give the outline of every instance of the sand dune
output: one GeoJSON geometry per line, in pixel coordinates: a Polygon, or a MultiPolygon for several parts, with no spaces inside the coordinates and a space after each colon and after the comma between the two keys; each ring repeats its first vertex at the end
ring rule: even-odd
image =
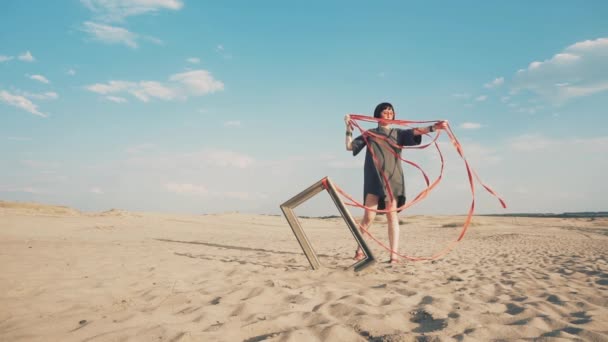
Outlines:
{"type": "MultiPolygon", "coordinates": [[[[354,241],[341,218],[301,220],[325,268],[312,271],[283,216],[231,214],[195,216],[129,212],[117,210],[97,214],[81,213],[71,208],[0,202],[0,341],[358,341],[567,340],[608,341],[608,220],[571,219],[476,217],[464,240],[451,253],[436,261],[406,262],[394,266],[384,263],[389,254],[370,242],[381,262],[358,274],[346,268],[353,263],[354,241]]],[[[462,217],[402,216],[402,252],[429,256],[457,236],[462,217]]],[[[378,222],[372,230],[380,239],[386,236],[384,223],[378,222]]]]}

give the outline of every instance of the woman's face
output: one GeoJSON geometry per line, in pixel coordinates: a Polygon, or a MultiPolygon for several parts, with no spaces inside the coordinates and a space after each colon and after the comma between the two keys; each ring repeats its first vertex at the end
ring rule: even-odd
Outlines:
{"type": "Polygon", "coordinates": [[[394,113],[393,108],[389,107],[386,107],[381,113],[381,118],[384,119],[389,120],[393,120],[394,118],[394,113]]]}

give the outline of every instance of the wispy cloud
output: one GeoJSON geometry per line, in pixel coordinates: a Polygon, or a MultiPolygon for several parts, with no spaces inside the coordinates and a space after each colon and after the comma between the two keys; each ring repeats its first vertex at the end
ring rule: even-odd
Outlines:
{"type": "Polygon", "coordinates": [[[209,71],[205,70],[194,70],[176,74],[170,76],[169,80],[176,82],[184,86],[185,90],[194,95],[203,95],[220,91],[224,89],[224,84],[220,81],[214,79],[209,71]]]}
{"type": "Polygon", "coordinates": [[[30,79],[38,81],[42,83],[49,84],[50,82],[47,78],[42,75],[36,74],[34,75],[30,75],[29,77],[30,79]]]}
{"type": "Polygon", "coordinates": [[[138,48],[137,40],[140,36],[124,28],[88,21],[83,24],[82,30],[90,35],[94,39],[109,44],[120,44],[125,45],[131,48],[138,48]]]}
{"type": "Polygon", "coordinates": [[[104,95],[126,93],[131,95],[143,102],[147,102],[152,98],[168,101],[178,99],[185,99],[191,96],[200,96],[220,91],[224,89],[224,84],[212,77],[211,73],[205,70],[193,70],[183,73],[179,73],[169,76],[169,81],[164,83],[153,81],[141,81],[137,82],[123,81],[111,81],[107,83],[97,83],[85,87],[89,91],[104,95]]]}
{"type": "Polygon", "coordinates": [[[18,108],[26,111],[32,114],[43,117],[47,117],[47,115],[39,111],[37,105],[32,102],[24,96],[15,95],[1,89],[0,94],[0,102],[3,102],[7,104],[18,108]]]}
{"type": "Polygon", "coordinates": [[[258,193],[246,192],[238,191],[228,191],[224,192],[216,192],[212,193],[213,196],[227,198],[231,199],[246,200],[244,201],[251,200],[259,200],[268,198],[268,196],[264,194],[258,193]]]}
{"type": "Polygon", "coordinates": [[[509,141],[508,145],[511,150],[518,151],[534,151],[546,149],[560,144],[561,143],[557,140],[546,137],[540,134],[526,134],[514,138],[509,141]]]}
{"type": "Polygon", "coordinates": [[[187,183],[168,183],[164,186],[167,191],[174,193],[180,194],[201,195],[207,195],[209,192],[205,186],[187,183]]]}
{"type": "Polygon", "coordinates": [[[15,57],[10,56],[0,55],[0,63],[12,60],[15,57]]]}
{"type": "Polygon", "coordinates": [[[264,194],[241,191],[210,191],[206,186],[197,184],[187,183],[177,183],[173,182],[164,184],[165,190],[172,193],[183,195],[190,195],[210,197],[244,200],[255,200],[266,199],[268,196],[264,194]]]}
{"type": "Polygon", "coordinates": [[[21,95],[31,99],[42,100],[55,100],[59,98],[59,96],[56,92],[52,92],[36,93],[23,92],[21,95]]]}
{"type": "Polygon", "coordinates": [[[487,100],[487,96],[486,95],[482,95],[475,98],[476,103],[477,102],[482,102],[487,100]]]}
{"type": "Polygon", "coordinates": [[[219,46],[218,44],[215,50],[218,54],[220,54],[223,58],[227,59],[231,59],[232,57],[232,55],[226,51],[225,47],[224,46],[220,44],[219,46]]]}
{"type": "Polygon", "coordinates": [[[128,100],[122,97],[114,96],[106,96],[105,98],[110,101],[112,102],[119,103],[124,103],[128,102],[128,100]]]}
{"type": "Polygon", "coordinates": [[[34,194],[39,194],[44,192],[43,190],[29,186],[21,187],[8,186],[10,187],[0,187],[0,192],[18,192],[34,194]]]}
{"type": "Polygon", "coordinates": [[[150,81],[130,82],[126,81],[111,81],[105,84],[99,83],[87,86],[86,89],[99,94],[106,95],[106,99],[118,103],[126,102],[125,98],[107,94],[123,93],[127,93],[133,96],[143,102],[149,102],[150,98],[156,98],[164,100],[170,100],[175,99],[178,95],[177,93],[158,82],[150,81]]]}
{"type": "Polygon", "coordinates": [[[69,69],[66,73],[71,76],[72,76],[76,75],[76,71],[73,69],[69,69]]]}
{"type": "Polygon", "coordinates": [[[102,190],[101,188],[96,186],[97,187],[92,187],[90,190],[91,193],[98,194],[104,194],[103,188],[102,190]]]}
{"type": "Polygon", "coordinates": [[[223,169],[243,169],[251,167],[255,165],[255,160],[251,156],[235,151],[218,148],[205,148],[199,151],[174,155],[174,154],[155,157],[135,157],[130,160],[135,164],[147,167],[153,164],[178,166],[181,168],[203,168],[208,169],[212,168],[223,169]]]}
{"type": "Polygon", "coordinates": [[[458,99],[467,99],[471,97],[471,95],[467,93],[454,93],[456,94],[452,94],[451,96],[458,99]]]}
{"type": "Polygon", "coordinates": [[[29,52],[31,51],[26,51],[26,52],[20,55],[19,55],[18,59],[25,62],[34,62],[35,60],[34,56],[29,52]]]}
{"type": "Polygon", "coordinates": [[[80,0],[84,5],[95,14],[97,19],[108,22],[117,21],[121,21],[130,16],[135,16],[145,14],[151,14],[156,13],[163,9],[176,11],[181,9],[184,3],[180,0],[80,0]]]}
{"type": "Polygon", "coordinates": [[[157,98],[163,100],[170,100],[175,99],[179,96],[178,92],[164,85],[159,82],[153,81],[140,81],[137,87],[133,88],[131,92],[135,97],[144,102],[148,102],[150,98],[157,98]]]}
{"type": "Polygon", "coordinates": [[[254,163],[254,159],[249,156],[236,152],[228,150],[218,149],[207,149],[203,151],[202,156],[206,161],[208,163],[216,166],[223,167],[234,167],[242,169],[247,168],[254,163]]]}
{"type": "Polygon", "coordinates": [[[459,127],[463,129],[478,129],[482,127],[483,126],[479,123],[467,122],[463,122],[459,127]]]}
{"type": "Polygon", "coordinates": [[[515,91],[527,90],[540,96],[555,104],[561,104],[571,99],[601,92],[608,91],[608,38],[598,38],[600,39],[582,41],[571,45],[545,61],[532,61],[527,68],[519,70],[515,75],[513,86],[515,91]]]}
{"type": "Polygon", "coordinates": [[[198,64],[200,63],[200,59],[195,57],[191,57],[186,59],[187,62],[193,64],[198,64]]]}
{"type": "Polygon", "coordinates": [[[224,126],[228,127],[233,126],[241,126],[241,121],[235,120],[231,120],[233,121],[228,121],[224,122],[224,126]]]}
{"type": "Polygon", "coordinates": [[[131,82],[121,81],[110,81],[106,84],[102,84],[98,83],[85,87],[89,90],[101,94],[105,94],[124,91],[122,90],[127,90],[135,84],[131,82]]]}
{"type": "Polygon", "coordinates": [[[484,87],[490,89],[499,87],[504,84],[504,79],[503,77],[499,77],[484,85],[484,87]]]}

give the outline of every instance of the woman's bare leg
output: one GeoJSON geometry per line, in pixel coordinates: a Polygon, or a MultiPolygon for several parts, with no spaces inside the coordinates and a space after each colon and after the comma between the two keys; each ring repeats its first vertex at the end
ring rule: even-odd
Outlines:
{"type": "Polygon", "coordinates": [[[392,211],[387,213],[388,230],[389,242],[391,250],[390,263],[398,262],[398,255],[395,253],[398,252],[399,244],[399,236],[400,230],[399,225],[398,214],[396,210],[396,206],[397,200],[393,199],[386,207],[392,211]]]}
{"type": "MultiPolygon", "coordinates": [[[[364,216],[359,226],[362,235],[365,235],[365,230],[369,230],[377,213],[373,210],[365,209],[364,216]]],[[[373,209],[377,209],[378,205],[378,200],[379,200],[378,196],[371,194],[367,194],[365,199],[364,206],[373,209]]],[[[358,246],[354,259],[359,260],[363,259],[365,257],[362,249],[358,246]]]]}

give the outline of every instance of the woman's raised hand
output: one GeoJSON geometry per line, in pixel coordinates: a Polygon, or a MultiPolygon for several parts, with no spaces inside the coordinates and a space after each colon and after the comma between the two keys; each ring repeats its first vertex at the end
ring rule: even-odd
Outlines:
{"type": "Polygon", "coordinates": [[[348,114],[344,116],[344,119],[347,131],[352,131],[353,129],[353,127],[351,123],[350,114],[349,116],[348,114]]]}
{"type": "Polygon", "coordinates": [[[446,120],[442,121],[439,121],[433,125],[435,130],[444,129],[446,129],[448,125],[448,121],[446,120]]]}

